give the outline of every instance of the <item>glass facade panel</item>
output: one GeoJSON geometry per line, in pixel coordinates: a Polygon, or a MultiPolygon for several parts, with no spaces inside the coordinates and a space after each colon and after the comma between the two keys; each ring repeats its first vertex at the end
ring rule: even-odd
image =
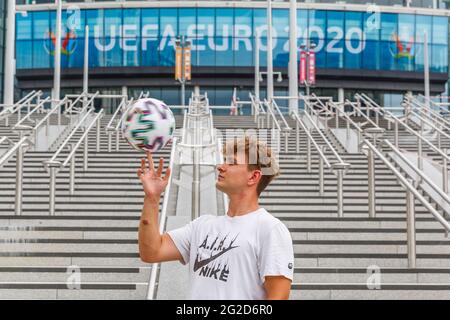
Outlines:
{"type": "MultiPolygon", "coordinates": [[[[260,67],[266,66],[267,42],[266,9],[254,8],[134,8],[130,9],[90,9],[63,13],[62,53],[62,66],[81,68],[83,64],[84,28],[86,24],[90,27],[89,37],[90,67],[153,66],[174,66],[174,40],[176,36],[185,35],[192,40],[192,66],[233,66],[250,67],[254,65],[254,43],[259,42],[260,67]]],[[[430,58],[432,70],[438,72],[448,72],[448,17],[387,13],[368,13],[364,12],[298,9],[298,45],[308,42],[316,46],[317,59],[316,63],[319,68],[337,68],[383,70],[419,71],[423,69],[423,33],[427,31],[430,47],[430,58]]],[[[17,13],[17,48],[25,47],[32,52],[28,55],[23,53],[17,54],[17,66],[22,69],[51,67],[53,62],[55,13],[51,11],[35,11],[27,14],[17,13]]],[[[277,67],[287,67],[289,58],[289,9],[273,9],[273,64],[277,67]]]]}

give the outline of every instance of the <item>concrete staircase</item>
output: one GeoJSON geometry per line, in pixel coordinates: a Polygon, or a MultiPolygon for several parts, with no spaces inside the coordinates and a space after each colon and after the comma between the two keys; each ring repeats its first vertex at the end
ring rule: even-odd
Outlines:
{"type": "MultiPolygon", "coordinates": [[[[49,190],[49,177],[41,162],[50,158],[54,152],[26,152],[24,160],[24,173],[23,212],[22,216],[14,216],[15,171],[15,159],[13,158],[0,169],[0,240],[2,244],[0,251],[0,298],[63,299],[145,299],[150,273],[150,265],[140,262],[137,235],[140,214],[142,209],[143,191],[136,174],[142,155],[130,147],[124,140],[120,140],[120,151],[107,152],[107,137],[104,133],[104,128],[110,120],[110,114],[102,118],[101,152],[97,153],[95,149],[95,130],[90,134],[89,151],[89,167],[87,173],[82,170],[82,147],[77,154],[75,195],[69,196],[69,172],[67,167],[56,176],[56,216],[48,216],[49,190]],[[74,282],[77,279],[81,280],[80,291],[74,282]]],[[[166,166],[169,162],[170,144],[163,151],[154,154],[155,158],[164,157],[166,166]]],[[[181,119],[177,119],[177,127],[180,126],[181,119]]],[[[82,133],[78,133],[73,140],[80,137],[82,133]]],[[[2,132],[8,132],[8,128],[3,128],[2,132]]],[[[66,150],[62,156],[68,155],[66,150]]]]}
{"type": "MultiPolygon", "coordinates": [[[[304,151],[306,147],[306,136],[302,132],[301,139],[300,154],[295,154],[295,133],[289,137],[289,154],[284,153],[283,146],[280,156],[281,176],[271,184],[261,196],[260,204],[289,227],[293,239],[295,256],[295,275],[290,299],[450,299],[450,239],[445,238],[443,230],[422,205],[416,202],[417,248],[417,269],[408,269],[407,262],[406,235],[406,193],[386,166],[380,161],[376,159],[376,219],[368,218],[368,189],[367,158],[362,154],[345,153],[342,148],[336,146],[345,162],[351,163],[351,167],[344,178],[344,218],[337,218],[336,179],[333,173],[325,170],[325,195],[321,198],[318,193],[318,155],[313,151],[311,173],[307,172],[304,151]],[[379,277],[371,273],[378,269],[381,286],[372,290],[373,284],[370,280],[379,277]]],[[[315,131],[314,135],[320,146],[324,144],[315,131]]],[[[339,126],[345,129],[345,122],[341,121],[339,126]]],[[[382,119],[380,125],[387,124],[382,119]]]]}
{"type": "MultiPolygon", "coordinates": [[[[140,184],[136,177],[140,154],[121,140],[120,151],[107,152],[107,137],[102,132],[100,153],[95,152],[95,132],[90,140],[89,169],[83,173],[81,166],[82,154],[77,155],[76,195],[70,196],[68,190],[68,169],[64,170],[57,175],[56,216],[48,216],[48,174],[43,170],[42,161],[51,157],[51,152],[27,152],[25,160],[23,215],[19,217],[14,216],[15,167],[13,159],[0,170],[0,238],[3,243],[0,250],[0,298],[67,299],[145,299],[151,265],[141,262],[138,255],[137,233],[143,195],[140,184]],[[81,272],[81,290],[70,289],[77,275],[70,266],[77,266],[81,272]]],[[[405,193],[392,174],[380,161],[376,161],[377,218],[368,218],[367,189],[367,160],[363,154],[348,154],[340,145],[335,146],[351,167],[344,178],[344,218],[337,218],[336,176],[325,169],[325,195],[320,197],[318,191],[318,155],[313,151],[311,174],[306,171],[306,135],[302,132],[300,138],[300,154],[295,154],[295,132],[289,136],[289,153],[285,152],[282,139],[280,156],[281,176],[270,185],[261,197],[261,205],[287,225],[292,235],[295,253],[295,276],[290,299],[450,299],[450,242],[439,225],[421,205],[416,204],[417,231],[417,269],[407,269],[406,240],[406,216],[405,193]],[[367,281],[372,275],[373,265],[380,268],[381,289],[368,290],[367,281]]],[[[251,116],[214,116],[215,128],[243,129],[256,127],[251,116]]],[[[154,156],[165,156],[167,165],[170,150],[170,145],[154,156]]],[[[320,146],[326,144],[317,133],[313,132],[320,146]]],[[[108,114],[102,120],[103,127],[109,122],[108,114]]],[[[177,129],[181,126],[182,118],[177,116],[177,129]]]]}

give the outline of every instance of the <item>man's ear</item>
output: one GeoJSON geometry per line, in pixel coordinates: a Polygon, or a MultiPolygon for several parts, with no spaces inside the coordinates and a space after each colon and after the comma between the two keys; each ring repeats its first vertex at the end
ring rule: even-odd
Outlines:
{"type": "Polygon", "coordinates": [[[250,179],[248,181],[249,185],[253,185],[258,184],[262,176],[262,172],[259,170],[253,170],[251,173],[250,179]]]}

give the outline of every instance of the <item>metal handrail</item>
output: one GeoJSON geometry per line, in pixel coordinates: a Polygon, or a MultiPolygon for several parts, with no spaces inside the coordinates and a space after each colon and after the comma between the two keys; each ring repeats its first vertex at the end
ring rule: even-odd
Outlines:
{"type": "MultiPolygon", "coordinates": [[[[336,112],[338,117],[340,113],[346,120],[347,122],[347,124],[351,124],[357,131],[362,133],[363,131],[359,125],[350,118],[348,114],[344,111],[340,109],[338,105],[332,101],[328,101],[329,105],[335,109],[335,114],[336,112]]],[[[347,129],[349,126],[350,125],[347,125],[347,129]]]]}
{"type": "Polygon", "coordinates": [[[118,151],[120,150],[120,134],[121,132],[120,127],[124,118],[125,118],[126,114],[126,110],[128,110],[129,106],[134,103],[134,97],[129,100],[125,99],[124,97],[121,103],[120,103],[105,129],[108,137],[108,152],[111,152],[112,142],[112,135],[115,131],[116,135],[116,146],[115,150],[118,151]],[[116,118],[120,111],[122,111],[122,114],[121,114],[119,119],[117,121],[116,118]],[[114,121],[116,121],[116,125],[114,127],[112,126],[114,121]]]}
{"type": "Polygon", "coordinates": [[[27,115],[14,125],[13,130],[15,130],[15,128],[20,126],[21,124],[27,120],[35,124],[36,124],[36,120],[32,120],[31,117],[32,114],[39,111],[39,109],[43,107],[45,103],[50,102],[51,102],[51,99],[52,98],[48,97],[43,100],[40,101],[34,109],[27,113],[27,115]]]}
{"type": "MultiPolygon", "coordinates": [[[[297,154],[299,151],[299,127],[300,125],[307,135],[307,150],[306,154],[307,158],[307,167],[308,173],[311,172],[311,141],[319,154],[319,193],[322,197],[324,193],[324,182],[323,163],[334,172],[337,178],[337,201],[338,217],[343,217],[344,213],[343,204],[343,178],[346,171],[350,166],[350,164],[343,162],[340,156],[337,156],[338,162],[334,163],[330,163],[324,153],[318,145],[312,135],[310,131],[303,122],[297,113],[292,113],[291,115],[296,121],[296,144],[297,154]]],[[[336,152],[334,149],[328,141],[322,134],[321,136],[324,140],[332,152],[336,152]]]]}
{"type": "Polygon", "coordinates": [[[31,100],[36,97],[37,93],[42,93],[41,91],[37,91],[33,90],[25,96],[18,101],[12,105],[0,104],[0,106],[2,106],[5,108],[0,112],[0,116],[2,116],[3,113],[9,112],[12,113],[10,114],[15,113],[16,110],[13,109],[17,107],[20,105],[28,102],[31,97],[31,100]],[[10,111],[11,109],[15,111],[10,111]]]}
{"type": "MultiPolygon", "coordinates": [[[[395,146],[398,147],[398,124],[400,124],[410,133],[417,137],[419,142],[419,149],[421,149],[421,141],[425,142],[432,150],[442,156],[446,161],[450,161],[450,157],[446,154],[440,149],[438,148],[428,140],[404,123],[397,117],[387,110],[383,111],[394,121],[395,125],[395,146]]],[[[354,96],[360,96],[366,103],[372,104],[376,102],[366,100],[366,98],[358,94],[354,96]]],[[[421,152],[419,152],[419,158],[422,158],[421,152]]],[[[380,109],[379,105],[378,108],[373,108],[369,107],[370,109],[380,109]]],[[[423,167],[420,163],[419,167],[423,167]]],[[[379,112],[378,110],[374,111],[379,112]]],[[[419,162],[421,163],[421,160],[419,162]]]]}
{"type": "Polygon", "coordinates": [[[282,113],[275,100],[273,98],[271,101],[272,106],[274,106],[274,108],[277,112],[278,116],[280,117],[283,122],[285,127],[284,126],[283,130],[291,130],[291,129],[282,113]]]}
{"type": "Polygon", "coordinates": [[[436,131],[440,134],[444,136],[449,139],[450,139],[450,135],[442,130],[436,126],[431,122],[423,117],[419,114],[418,114],[416,110],[411,110],[411,112],[415,114],[419,119],[419,120],[428,125],[432,127],[432,129],[436,131]]]}
{"type": "MultiPolygon", "coordinates": [[[[7,104],[0,104],[0,106],[7,108],[8,108],[21,103],[25,100],[32,95],[34,95],[36,91],[34,90],[33,90],[23,97],[16,102],[11,105],[7,104]]],[[[4,111],[3,109],[2,111],[4,111]]]]}
{"type": "MultiPolygon", "coordinates": [[[[160,235],[164,232],[166,225],[167,215],[167,211],[169,200],[172,183],[172,174],[169,178],[168,184],[164,193],[162,208],[161,209],[159,229],[160,235]]],[[[157,274],[159,263],[152,263],[151,274],[149,281],[147,293],[147,300],[153,300],[155,297],[155,290],[157,274]]],[[[173,171],[174,164],[174,160],[176,153],[177,139],[175,136],[172,141],[172,145],[169,166],[172,173],[173,171]]]]}
{"type": "MultiPolygon", "coordinates": [[[[332,113],[328,108],[328,105],[324,104],[322,100],[326,100],[328,104],[328,102],[333,101],[332,98],[333,97],[319,97],[312,93],[308,99],[308,100],[311,104],[311,100],[315,100],[319,107],[321,107],[322,108],[321,113],[325,113],[325,116],[331,115],[330,116],[331,119],[332,113]]],[[[322,116],[319,114],[317,114],[317,116],[322,116]]],[[[327,120],[326,122],[327,126],[328,126],[327,120]]]]}
{"type": "Polygon", "coordinates": [[[262,128],[264,125],[264,121],[266,116],[266,112],[262,106],[261,100],[257,99],[250,91],[249,96],[249,97],[251,101],[252,114],[254,115],[254,120],[257,125],[257,128],[262,128]]]}
{"type": "Polygon", "coordinates": [[[81,145],[83,141],[87,136],[94,125],[96,124],[97,120],[101,118],[104,114],[104,109],[101,109],[97,114],[93,120],[91,122],[88,127],[80,138],[79,140],[71,150],[65,161],[62,163],[62,167],[65,167],[68,163],[73,155],[75,154],[77,150],[81,145]]]}
{"type": "MultiPolygon", "coordinates": [[[[331,168],[331,164],[330,162],[322,151],[320,147],[315,140],[306,126],[296,113],[295,115],[295,112],[292,116],[300,126],[305,133],[306,133],[307,137],[311,142],[319,154],[320,157],[324,162],[327,168],[331,168]]],[[[307,153],[310,154],[310,152],[307,153]]]]}
{"type": "Polygon", "coordinates": [[[434,110],[428,107],[419,101],[414,97],[411,95],[405,95],[406,102],[417,110],[423,115],[432,121],[434,121],[449,130],[450,130],[450,122],[441,115],[434,110]]]}
{"type": "MultiPolygon", "coordinates": [[[[445,229],[448,233],[450,230],[450,225],[432,205],[425,198],[410,181],[402,175],[388,159],[374,146],[366,139],[362,143],[369,148],[369,156],[373,158],[373,153],[392,171],[402,185],[407,191],[407,232],[408,254],[408,264],[410,268],[416,268],[416,242],[415,231],[414,198],[417,198],[420,202],[435,218],[445,229]]],[[[376,195],[375,194],[374,190],[372,196],[376,195]]],[[[370,194],[368,198],[372,198],[370,194]]]]}
{"type": "MultiPolygon", "coordinates": [[[[333,146],[331,144],[324,134],[317,125],[308,113],[305,110],[304,114],[308,119],[314,127],[314,128],[325,142],[330,150],[333,154],[338,160],[339,163],[345,163],[340,156],[333,146]]],[[[315,110],[309,105],[309,101],[306,100],[304,96],[300,96],[300,98],[304,100],[305,106],[318,117],[316,114],[316,110],[315,110]]]]}
{"type": "MultiPolygon", "coordinates": [[[[77,103],[81,101],[82,98],[88,98],[87,92],[83,91],[74,101],[68,101],[70,105],[68,108],[64,110],[64,112],[65,114],[72,113],[72,111],[74,107],[77,103]]],[[[68,97],[70,97],[69,95],[68,97]]]]}
{"type": "Polygon", "coordinates": [[[13,143],[11,139],[9,137],[3,136],[5,137],[1,137],[0,140],[0,145],[4,143],[5,141],[9,141],[7,142],[11,144],[13,143]]]}
{"type": "MultiPolygon", "coordinates": [[[[336,117],[336,124],[338,124],[339,114],[340,116],[345,118],[347,124],[346,126],[346,130],[347,136],[348,138],[350,128],[350,124],[356,129],[357,133],[357,144],[358,150],[360,150],[361,144],[363,137],[364,131],[361,127],[361,125],[353,121],[350,117],[345,111],[340,109],[338,105],[336,104],[332,101],[332,100],[328,102],[330,106],[334,108],[335,109],[336,117]]],[[[376,125],[375,123],[375,127],[380,128],[376,125]]],[[[338,128],[338,125],[336,125],[336,128],[338,128]]]]}
{"type": "Polygon", "coordinates": [[[112,116],[106,127],[107,130],[113,129],[112,125],[116,117],[120,111],[123,111],[123,105],[128,101],[125,99],[123,99],[112,116]]]}
{"type": "MultiPolygon", "coordinates": [[[[5,136],[0,138],[0,145],[4,144],[6,142],[11,145],[14,145],[14,142],[8,137],[5,136]]],[[[9,157],[2,156],[0,159],[0,167],[1,169],[2,165],[6,162],[9,157]]],[[[23,137],[22,139],[24,139],[23,137]]]]}
{"type": "MultiPolygon", "coordinates": [[[[83,107],[79,110],[76,111],[78,111],[76,115],[77,115],[77,123],[79,120],[80,116],[84,114],[93,104],[95,99],[98,98],[99,98],[99,91],[97,91],[93,94],[85,93],[85,98],[88,99],[90,99],[83,103],[83,107]]],[[[70,127],[72,127],[73,121],[73,117],[70,116],[70,127]]],[[[68,99],[71,95],[66,95],[66,97],[64,97],[68,99]]],[[[72,109],[74,108],[70,108],[70,112],[72,113],[72,109]]],[[[76,96],[79,97],[81,96],[76,96]]]]}
{"type": "Polygon", "coordinates": [[[55,215],[55,208],[56,174],[70,162],[71,162],[70,169],[70,178],[69,185],[70,195],[74,195],[75,181],[75,154],[79,147],[84,143],[84,151],[83,168],[86,172],[88,168],[88,136],[92,128],[97,124],[97,132],[99,132],[100,120],[104,113],[103,109],[100,110],[85,130],[83,134],[80,138],[77,143],[71,145],[71,151],[64,161],[65,162],[56,161],[56,158],[62,150],[68,143],[70,139],[77,130],[82,122],[83,123],[87,116],[94,112],[91,108],[85,115],[80,123],[72,132],[53,156],[51,159],[43,162],[44,167],[48,170],[50,175],[49,192],[49,213],[51,216],[55,215]]]}
{"type": "Polygon", "coordinates": [[[33,142],[27,137],[22,137],[17,143],[13,144],[12,140],[7,137],[2,137],[4,138],[0,138],[0,144],[3,144],[5,141],[13,145],[7,152],[0,157],[0,169],[16,152],[16,179],[15,202],[15,215],[21,215],[22,211],[23,180],[23,164],[24,152],[23,148],[33,145],[33,142]]]}
{"type": "Polygon", "coordinates": [[[379,125],[377,124],[365,114],[359,108],[355,107],[356,103],[351,101],[347,99],[346,98],[345,103],[350,105],[353,109],[355,111],[356,111],[357,116],[361,116],[362,117],[370,124],[374,127],[379,127],[379,125]]]}
{"type": "MultiPolygon", "coordinates": [[[[450,109],[449,111],[448,108],[450,105],[450,103],[442,103],[436,102],[432,100],[421,94],[417,95],[422,98],[423,98],[424,101],[429,103],[431,105],[435,106],[442,111],[447,112],[445,113],[450,113],[450,109]],[[443,105],[447,106],[447,108],[443,107],[443,105]]],[[[436,111],[431,108],[432,107],[427,107],[431,110],[436,111]]]]}
{"type": "MultiPolygon", "coordinates": [[[[51,115],[67,101],[67,98],[65,98],[62,100],[57,104],[38,122],[34,128],[35,129],[36,129],[42,125],[42,123],[43,123],[49,119],[51,115]]],[[[61,123],[61,119],[60,117],[61,113],[59,111],[58,116],[58,125],[62,124],[61,123]]]]}
{"type": "Polygon", "coordinates": [[[43,100],[40,101],[35,108],[34,108],[24,117],[18,122],[14,125],[13,130],[14,130],[20,126],[21,126],[23,122],[27,121],[27,120],[35,124],[36,122],[36,120],[32,120],[31,117],[31,115],[38,111],[45,103],[50,102],[51,102],[51,98],[49,97],[48,97],[43,100]]]}
{"type": "Polygon", "coordinates": [[[281,130],[281,129],[280,125],[275,116],[271,107],[266,99],[264,99],[264,104],[268,107],[266,108],[267,112],[267,126],[269,129],[269,118],[273,119],[272,120],[272,127],[276,126],[276,130],[277,128],[280,132],[281,130]]]}
{"type": "MultiPolygon", "coordinates": [[[[402,152],[392,144],[389,140],[386,139],[382,141],[385,144],[391,149],[392,149],[397,156],[398,156],[412,169],[421,177],[421,181],[424,181],[435,191],[450,205],[450,197],[447,193],[442,190],[446,188],[440,188],[421,170],[414,165],[410,160],[406,158],[402,152]]],[[[446,169],[443,173],[443,183],[445,183],[445,179],[449,180],[448,179],[448,173],[446,174],[444,173],[448,171],[446,169]]]]}
{"type": "Polygon", "coordinates": [[[32,91],[33,94],[28,94],[25,99],[21,99],[20,101],[15,104],[11,106],[6,108],[0,112],[0,120],[6,119],[5,120],[5,125],[8,126],[9,124],[9,117],[16,113],[17,112],[18,117],[18,121],[20,121],[21,117],[21,111],[25,104],[28,104],[28,112],[31,106],[31,101],[36,98],[41,98],[39,97],[43,94],[40,90],[38,91],[32,91]]]}
{"type": "Polygon", "coordinates": [[[64,141],[54,154],[50,160],[51,162],[55,161],[58,156],[66,147],[70,140],[75,134],[78,129],[83,125],[88,116],[94,111],[91,109],[86,112],[82,118],[78,123],[74,129],[73,128],[71,132],[69,135],[64,141]]]}
{"type": "Polygon", "coordinates": [[[114,128],[115,131],[119,131],[121,124],[126,115],[126,113],[125,111],[135,102],[134,98],[131,98],[131,99],[127,101],[126,99],[124,100],[125,102],[122,108],[123,113],[121,115],[114,128]]]}

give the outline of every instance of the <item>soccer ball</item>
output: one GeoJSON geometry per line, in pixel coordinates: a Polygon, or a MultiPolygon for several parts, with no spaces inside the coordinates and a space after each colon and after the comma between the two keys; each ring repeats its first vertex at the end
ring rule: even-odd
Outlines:
{"type": "Polygon", "coordinates": [[[175,119],[172,112],[164,102],[151,98],[147,98],[138,100],[127,109],[121,127],[123,136],[131,146],[138,150],[146,152],[147,151],[154,152],[163,148],[168,142],[172,140],[175,129],[175,119]]]}

